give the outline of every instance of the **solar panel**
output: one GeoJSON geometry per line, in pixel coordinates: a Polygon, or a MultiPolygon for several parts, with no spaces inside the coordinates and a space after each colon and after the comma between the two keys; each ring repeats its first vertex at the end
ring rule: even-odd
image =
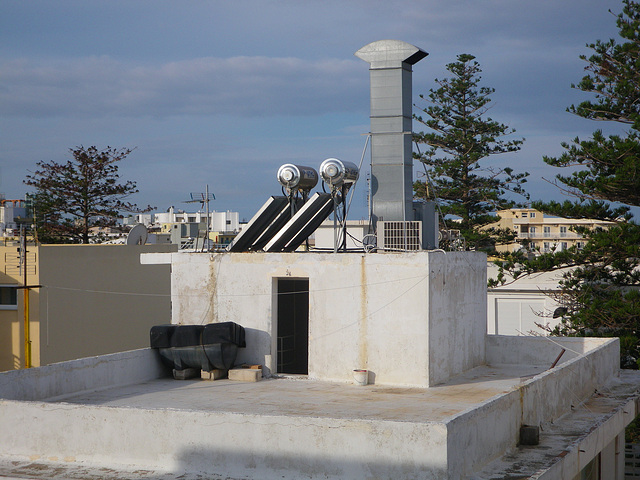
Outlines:
{"type": "Polygon", "coordinates": [[[228,251],[237,252],[248,251],[253,245],[257,239],[264,235],[265,231],[271,227],[274,222],[284,215],[285,219],[282,223],[284,224],[290,217],[290,210],[288,201],[285,196],[271,196],[260,209],[242,229],[227,248],[228,251]]]}
{"type": "Polygon", "coordinates": [[[285,251],[293,251],[301,245],[319,226],[330,214],[333,209],[333,200],[330,194],[326,193],[315,193],[304,205],[287,223],[264,247],[264,251],[268,252],[285,251]]]}

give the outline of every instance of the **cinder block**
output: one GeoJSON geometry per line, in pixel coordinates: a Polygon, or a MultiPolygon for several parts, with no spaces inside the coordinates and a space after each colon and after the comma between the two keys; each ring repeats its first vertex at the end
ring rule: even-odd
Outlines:
{"type": "Polygon", "coordinates": [[[201,378],[205,380],[217,380],[222,378],[226,378],[228,374],[228,370],[225,370],[215,369],[209,372],[205,371],[201,371],[201,378]]]}
{"type": "Polygon", "coordinates": [[[185,368],[187,369],[179,370],[173,369],[173,378],[177,380],[184,380],[189,379],[196,378],[200,376],[200,370],[193,368],[185,368]]]}
{"type": "Polygon", "coordinates": [[[228,371],[228,376],[230,380],[249,382],[256,382],[261,380],[262,376],[262,369],[245,368],[235,368],[228,371]]]}
{"type": "Polygon", "coordinates": [[[520,429],[520,445],[539,445],[539,433],[540,429],[539,426],[522,425],[520,429]]]}

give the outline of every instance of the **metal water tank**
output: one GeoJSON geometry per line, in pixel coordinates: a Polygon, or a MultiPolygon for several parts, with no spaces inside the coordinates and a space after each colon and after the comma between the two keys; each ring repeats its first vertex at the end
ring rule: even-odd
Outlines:
{"type": "Polygon", "coordinates": [[[349,184],[353,183],[358,179],[359,173],[358,167],[354,163],[340,160],[336,158],[329,158],[324,160],[320,166],[320,174],[324,182],[332,186],[338,186],[344,184],[349,184]]]}
{"type": "Polygon", "coordinates": [[[315,187],[318,181],[318,174],[316,170],[311,167],[289,164],[285,164],[278,169],[277,178],[281,185],[290,190],[310,190],[315,187]]]}

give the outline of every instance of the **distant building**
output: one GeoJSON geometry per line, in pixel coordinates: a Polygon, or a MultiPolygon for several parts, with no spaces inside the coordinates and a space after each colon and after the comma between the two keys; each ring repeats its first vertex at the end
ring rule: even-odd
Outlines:
{"type": "Polygon", "coordinates": [[[506,228],[514,231],[517,235],[515,242],[508,245],[497,246],[497,251],[515,251],[521,249],[528,242],[528,249],[548,253],[554,251],[561,251],[574,246],[581,248],[585,245],[586,241],[583,236],[572,230],[576,226],[594,228],[599,227],[606,228],[614,224],[611,222],[589,219],[569,219],[546,215],[536,209],[509,209],[496,212],[500,217],[499,221],[489,226],[493,227],[506,228]]]}
{"type": "MultiPolygon", "coordinates": [[[[140,266],[139,255],[143,253],[176,251],[176,247],[171,245],[126,246],[122,245],[28,245],[26,263],[28,284],[41,286],[30,291],[29,300],[30,332],[33,367],[73,359],[139,348],[148,345],[148,333],[151,326],[171,319],[169,269],[165,266],[140,266]]],[[[17,246],[0,247],[0,371],[22,368],[25,364],[24,343],[24,290],[19,288],[24,282],[24,269],[17,246]]]]}
{"type": "Polygon", "coordinates": [[[19,235],[20,224],[31,223],[31,217],[28,213],[29,209],[26,200],[13,200],[5,199],[3,195],[0,195],[0,236],[5,237],[13,237],[19,235]]]}
{"type": "MultiPolygon", "coordinates": [[[[138,223],[144,224],[146,226],[183,223],[194,223],[206,225],[206,212],[199,211],[195,212],[187,212],[170,207],[166,212],[138,214],[123,219],[124,225],[132,225],[138,223]]],[[[209,230],[220,232],[238,232],[240,228],[239,213],[230,211],[220,212],[214,210],[209,213],[209,230]]]]}
{"type": "MultiPolygon", "coordinates": [[[[560,305],[553,296],[559,291],[559,282],[565,270],[548,272],[541,272],[529,275],[523,275],[516,279],[507,281],[504,285],[488,289],[487,298],[487,330],[488,334],[509,335],[548,335],[547,327],[553,328],[560,322],[561,318],[557,316],[554,319],[554,313],[560,305]]],[[[498,267],[492,263],[488,263],[488,278],[497,278],[498,267]]]]}

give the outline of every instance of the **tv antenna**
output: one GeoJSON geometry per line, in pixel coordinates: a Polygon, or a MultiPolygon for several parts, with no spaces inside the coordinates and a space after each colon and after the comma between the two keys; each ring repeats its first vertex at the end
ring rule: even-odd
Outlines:
{"type": "Polygon", "coordinates": [[[203,251],[204,249],[205,241],[207,245],[207,252],[209,249],[208,241],[209,243],[210,222],[209,203],[211,200],[215,200],[215,195],[209,192],[209,188],[207,183],[204,193],[194,192],[190,193],[190,200],[185,201],[184,203],[200,203],[202,208],[206,208],[206,231],[205,238],[203,242],[203,251]]]}

